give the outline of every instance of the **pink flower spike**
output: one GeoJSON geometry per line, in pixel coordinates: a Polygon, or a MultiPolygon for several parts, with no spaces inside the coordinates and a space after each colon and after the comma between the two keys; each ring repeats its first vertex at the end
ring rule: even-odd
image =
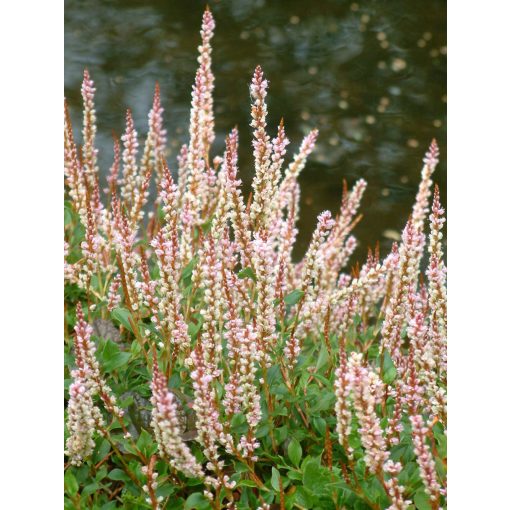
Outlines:
{"type": "Polygon", "coordinates": [[[122,155],[123,164],[121,196],[125,204],[131,208],[135,202],[135,191],[139,184],[139,179],[137,161],[138,144],[137,133],[134,126],[131,110],[129,108],[126,113],[126,129],[121,138],[124,148],[122,155]]]}
{"type": "Polygon", "coordinates": [[[96,123],[96,116],[94,102],[94,97],[96,89],[87,69],[84,72],[81,91],[83,100],[84,113],[83,126],[83,160],[84,172],[89,190],[93,188],[95,178],[98,174],[97,161],[97,150],[95,147],[95,138],[97,130],[96,123]]]}
{"type": "Polygon", "coordinates": [[[430,448],[425,441],[429,430],[425,425],[424,421],[421,415],[411,415],[410,419],[412,427],[412,436],[414,447],[414,452],[417,458],[417,462],[420,469],[420,474],[425,487],[425,492],[429,495],[432,502],[439,500],[440,490],[441,488],[437,480],[436,467],[430,448]]]}
{"type": "Polygon", "coordinates": [[[425,155],[423,162],[427,165],[431,167],[435,167],[438,164],[439,160],[439,147],[438,147],[436,139],[432,139],[428,152],[425,155]]]}
{"type": "Polygon", "coordinates": [[[180,423],[176,400],[172,392],[168,389],[166,380],[164,376],[159,370],[156,359],[154,359],[153,377],[151,385],[152,393],[151,402],[153,406],[152,413],[152,425],[161,456],[168,459],[171,466],[176,469],[181,471],[186,475],[190,477],[203,478],[204,474],[202,468],[182,438],[183,431],[180,423]]]}

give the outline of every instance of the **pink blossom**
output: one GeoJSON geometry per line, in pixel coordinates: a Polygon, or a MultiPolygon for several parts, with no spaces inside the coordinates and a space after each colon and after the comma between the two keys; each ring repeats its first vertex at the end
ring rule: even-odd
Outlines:
{"type": "Polygon", "coordinates": [[[350,388],[353,394],[354,409],[360,425],[359,432],[365,453],[364,459],[368,469],[372,473],[377,473],[381,471],[385,462],[388,460],[389,454],[387,450],[379,418],[374,407],[381,402],[383,393],[383,384],[375,373],[368,368],[362,365],[362,353],[352,353],[348,363],[350,388]]]}
{"type": "Polygon", "coordinates": [[[121,301],[121,297],[119,293],[120,288],[121,284],[121,278],[118,274],[112,281],[109,288],[108,295],[108,300],[107,311],[111,311],[119,305],[121,301]]]}
{"type": "Polygon", "coordinates": [[[96,118],[94,102],[94,97],[96,89],[87,69],[85,69],[83,79],[81,91],[83,100],[84,113],[83,126],[83,159],[84,173],[87,186],[90,191],[93,187],[98,173],[97,162],[97,150],[94,145],[97,128],[96,125],[96,118]]]}
{"type": "Polygon", "coordinates": [[[160,453],[163,457],[168,458],[170,465],[174,468],[181,471],[188,476],[193,477],[202,478],[204,475],[202,468],[182,438],[183,432],[180,425],[176,401],[173,394],[168,389],[165,377],[159,370],[156,359],[154,361],[153,376],[151,385],[152,393],[151,402],[153,406],[152,413],[152,420],[151,424],[153,428],[160,453]]]}
{"type": "Polygon", "coordinates": [[[384,472],[388,474],[389,478],[384,483],[389,496],[390,496],[392,504],[386,510],[405,510],[412,502],[408,500],[404,500],[403,494],[405,489],[398,482],[397,476],[402,471],[402,466],[400,462],[394,462],[389,460],[383,465],[384,472]]]}
{"type": "Polygon", "coordinates": [[[73,382],[70,386],[69,391],[68,416],[67,427],[70,435],[66,442],[66,453],[70,458],[71,465],[79,466],[91,455],[95,446],[95,443],[93,438],[98,425],[102,425],[102,418],[100,412],[94,404],[92,398],[93,390],[86,375],[86,368],[72,371],[73,382]]]}
{"type": "Polygon", "coordinates": [[[440,486],[437,479],[435,464],[429,447],[426,442],[426,438],[429,430],[425,425],[421,415],[411,415],[410,419],[412,427],[412,435],[415,453],[420,470],[420,474],[425,487],[425,491],[429,494],[431,501],[437,501],[439,498],[440,486]]]}
{"type": "Polygon", "coordinates": [[[177,233],[174,227],[169,234],[169,239],[165,240],[163,233],[160,231],[151,244],[155,251],[161,276],[159,282],[159,293],[161,297],[158,303],[161,314],[163,327],[170,335],[170,342],[182,348],[186,348],[190,342],[187,330],[187,326],[184,320],[180,306],[182,297],[179,285],[181,266],[178,249],[177,233]]]}
{"type": "MultiPolygon", "coordinates": [[[[253,151],[255,162],[255,176],[253,182],[253,202],[250,209],[250,215],[251,221],[255,228],[266,228],[268,217],[270,213],[270,204],[273,197],[273,192],[272,187],[274,183],[273,178],[269,170],[271,163],[271,157],[272,147],[269,136],[266,131],[266,124],[267,108],[265,100],[267,93],[268,83],[260,66],[256,67],[250,88],[250,93],[253,100],[251,113],[252,121],[250,125],[254,128],[253,151]]],[[[279,147],[281,148],[282,141],[279,141],[279,147]]]]}

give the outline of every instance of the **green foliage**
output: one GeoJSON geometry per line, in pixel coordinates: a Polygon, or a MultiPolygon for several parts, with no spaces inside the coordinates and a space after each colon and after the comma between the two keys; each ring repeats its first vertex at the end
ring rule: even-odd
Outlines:
{"type": "Polygon", "coordinates": [[[297,467],[298,467],[302,456],[302,449],[300,443],[294,438],[292,438],[288,446],[288,455],[292,463],[297,467]]]}
{"type": "Polygon", "coordinates": [[[291,292],[284,297],[284,301],[287,305],[291,306],[296,304],[303,298],[304,294],[303,290],[297,289],[291,292]]]}
{"type": "Polygon", "coordinates": [[[133,319],[129,311],[123,308],[115,308],[111,314],[112,318],[118,323],[119,323],[131,332],[133,332],[133,328],[132,325],[133,319]]]}
{"type": "Polygon", "coordinates": [[[429,497],[424,491],[420,490],[414,495],[414,503],[417,509],[418,510],[432,510],[429,497]]]}
{"type": "Polygon", "coordinates": [[[185,510],[205,510],[210,508],[210,503],[207,499],[202,493],[192,493],[186,500],[184,507],[185,510]]]}
{"type": "Polygon", "coordinates": [[[391,384],[395,379],[397,375],[397,371],[395,367],[392,359],[389,353],[385,349],[383,360],[383,381],[387,384],[391,384]]]}
{"type": "Polygon", "coordinates": [[[254,281],[256,281],[256,276],[252,268],[248,267],[246,267],[239,271],[238,276],[238,277],[242,279],[249,278],[253,280],[254,281]]]}
{"type": "Polygon", "coordinates": [[[131,352],[122,352],[117,344],[111,340],[107,340],[104,344],[104,346],[99,355],[102,361],[102,368],[107,372],[112,372],[126,365],[131,357],[131,352]]]}

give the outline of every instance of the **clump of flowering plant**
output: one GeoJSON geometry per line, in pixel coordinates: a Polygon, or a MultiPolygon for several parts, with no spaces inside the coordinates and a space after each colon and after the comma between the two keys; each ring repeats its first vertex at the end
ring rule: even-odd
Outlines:
{"type": "Polygon", "coordinates": [[[252,199],[244,201],[238,176],[238,134],[235,128],[227,135],[223,155],[210,154],[215,137],[211,59],[215,22],[209,9],[203,15],[197,74],[192,90],[189,139],[174,164],[165,160],[166,143],[160,87],[156,86],[145,142],[141,144],[129,109],[123,136],[113,141],[114,161],[104,190],[100,188],[96,145],[95,86],[85,70],[82,89],[84,112],[81,146],[77,142],[66,106],[64,120],[65,222],[66,415],[65,508],[270,509],[437,509],[446,507],[446,270],[441,243],[444,214],[437,186],[431,202],[432,177],[440,154],[434,140],[425,156],[420,187],[400,242],[382,260],[377,250],[351,272],[347,269],[357,241],[353,235],[366,182],[360,179],[351,190],[344,188],[338,212],[321,212],[306,254],[300,262],[292,258],[300,209],[299,175],[314,147],[319,132],[309,132],[294,157],[288,158],[285,125],[267,126],[268,81],[258,66],[251,83],[254,172],[252,199]],[[156,181],[155,213],[146,214],[151,180],[156,181]]]}

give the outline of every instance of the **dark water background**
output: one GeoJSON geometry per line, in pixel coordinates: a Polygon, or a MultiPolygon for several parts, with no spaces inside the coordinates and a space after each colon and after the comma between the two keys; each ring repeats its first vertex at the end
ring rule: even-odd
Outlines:
{"type": "MultiPolygon", "coordinates": [[[[320,130],[318,144],[301,176],[302,203],[297,255],[308,242],[318,214],[325,209],[338,212],[343,177],[350,185],[363,176],[369,184],[361,208],[364,218],[354,231],[361,243],[355,257],[361,259],[367,248],[380,240],[382,253],[389,251],[393,237],[401,231],[410,212],[418,184],[423,155],[432,137],[438,138],[442,158],[434,179],[439,184],[446,203],[446,0],[413,1],[404,0],[351,2],[335,0],[208,0],[217,24],[213,42],[213,71],[216,77],[215,108],[217,139],[214,154],[223,154],[223,140],[234,124],[240,127],[240,166],[246,192],[254,172],[251,151],[249,83],[255,66],[260,63],[270,84],[268,99],[268,127],[272,138],[283,115],[289,140],[287,161],[298,148],[303,135],[315,126],[320,130]]],[[[206,1],[153,0],[149,1],[67,0],[65,4],[65,95],[70,103],[75,132],[79,129],[81,107],[80,86],[84,67],[88,68],[96,84],[99,162],[104,173],[113,162],[111,132],[123,133],[125,109],[131,107],[139,135],[145,135],[155,81],[160,83],[170,150],[169,163],[175,169],[175,154],[187,138],[191,87],[194,78],[201,17],[206,1]]]]}

